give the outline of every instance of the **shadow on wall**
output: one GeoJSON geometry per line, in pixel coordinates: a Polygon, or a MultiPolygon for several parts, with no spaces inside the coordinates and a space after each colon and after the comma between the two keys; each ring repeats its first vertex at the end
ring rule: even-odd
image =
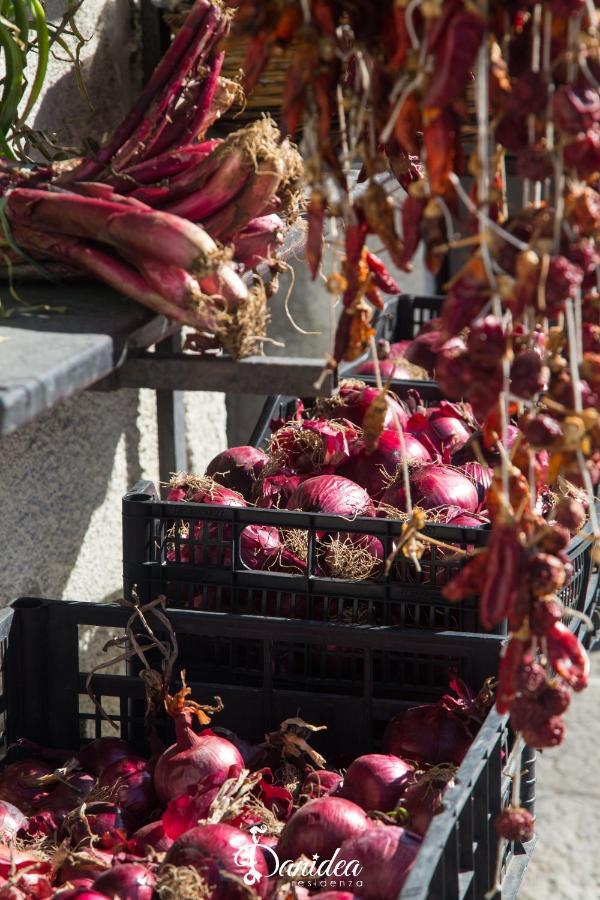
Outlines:
{"type": "MultiPolygon", "coordinates": [[[[57,47],[50,61],[46,88],[35,115],[33,128],[56,134],[59,144],[76,148],[89,139],[97,143],[113,128],[128,110],[135,96],[136,88],[132,59],[135,49],[132,37],[132,7],[129,0],[86,0],[77,12],[76,21],[81,34],[88,40],[82,51],[81,74],[86,87],[89,100],[84,96],[77,82],[72,64],[63,49],[57,47]]],[[[61,21],[65,8],[65,0],[48,0],[46,7],[48,17],[56,24],[61,21]]]]}
{"type": "Polygon", "coordinates": [[[120,500],[127,487],[142,476],[139,448],[141,437],[138,427],[138,394],[134,391],[120,391],[114,394],[86,392],[59,406],[55,410],[2,440],[0,475],[0,599],[3,604],[18,595],[62,597],[65,593],[72,599],[104,599],[119,592],[121,577],[121,539],[120,500]]]}

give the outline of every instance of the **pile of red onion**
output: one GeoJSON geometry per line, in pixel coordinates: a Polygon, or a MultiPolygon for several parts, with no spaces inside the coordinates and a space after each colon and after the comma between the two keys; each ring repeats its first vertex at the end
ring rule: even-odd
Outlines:
{"type": "MultiPolygon", "coordinates": [[[[303,856],[324,866],[335,856],[355,867],[341,878],[337,870],[306,885],[324,898],[356,897],[380,900],[396,894],[409,873],[431,819],[442,810],[444,794],[477,728],[470,694],[443,697],[438,703],[402,711],[389,723],[385,737],[386,753],[372,753],[355,758],[345,771],[328,770],[309,752],[290,753],[281,731],[268,735],[265,744],[253,745],[228,730],[213,730],[205,711],[218,712],[220,708],[202,707],[190,699],[186,685],[179,693],[167,697],[166,708],[174,723],[175,743],[148,759],[126,740],[98,737],[56,769],[41,755],[8,764],[0,775],[0,897],[34,898],[151,900],[164,889],[172,896],[190,896],[194,888],[203,899],[238,900],[249,893],[240,893],[240,883],[251,869],[256,897],[270,897],[279,873],[303,856]],[[258,849],[250,831],[256,824],[262,828],[258,849]]],[[[302,720],[294,719],[286,734],[305,738],[302,720]]]]}
{"type": "MultiPolygon", "coordinates": [[[[353,521],[358,517],[406,519],[413,508],[422,510],[427,523],[473,529],[490,525],[486,501],[499,455],[494,437],[480,429],[468,405],[439,401],[427,407],[412,387],[403,402],[392,394],[354,379],[343,381],[334,397],[318,401],[312,411],[298,401],[291,419],[274,421],[271,439],[265,451],[249,446],[234,447],[218,455],[208,465],[203,476],[178,476],[171,484],[170,500],[221,506],[252,506],[321,514],[353,521]]],[[[319,530],[310,555],[308,531],[271,525],[249,525],[240,532],[240,556],[243,565],[252,570],[306,576],[309,557],[314,576],[347,580],[380,580],[387,571],[391,579],[414,579],[414,573],[403,564],[386,565],[386,557],[395,550],[375,534],[363,531],[319,530]]],[[[233,562],[233,526],[216,518],[187,521],[183,511],[179,541],[167,540],[167,561],[229,567],[233,562]]],[[[404,355],[431,371],[432,347],[440,339],[435,320],[409,345],[384,349],[384,361],[404,355]]],[[[548,464],[538,452],[536,459],[538,508],[543,509],[548,489],[544,480],[548,464]]],[[[428,559],[442,561],[451,555],[452,534],[444,543],[430,548],[428,559]]],[[[447,575],[425,561],[418,574],[419,581],[447,579],[447,575]]],[[[511,449],[518,432],[510,424],[506,449],[511,449]]]]}

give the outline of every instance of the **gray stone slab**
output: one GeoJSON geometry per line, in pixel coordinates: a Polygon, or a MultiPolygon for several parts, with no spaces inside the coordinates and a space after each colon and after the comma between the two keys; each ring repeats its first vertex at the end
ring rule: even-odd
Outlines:
{"type": "Polygon", "coordinates": [[[17,286],[18,295],[24,303],[19,304],[8,298],[8,286],[0,287],[3,311],[11,314],[0,317],[0,435],[10,433],[53,405],[92,385],[109,374],[123,362],[129,350],[146,348],[173,330],[168,322],[105,287],[86,283],[63,285],[37,283],[17,286]],[[28,311],[28,307],[49,307],[48,311],[28,311]]]}

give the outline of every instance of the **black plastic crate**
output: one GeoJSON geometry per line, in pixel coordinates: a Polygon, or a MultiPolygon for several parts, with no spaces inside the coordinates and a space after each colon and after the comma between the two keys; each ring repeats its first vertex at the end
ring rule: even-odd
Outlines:
{"type": "MultiPolygon", "coordinates": [[[[388,575],[382,572],[372,580],[361,581],[321,577],[318,573],[319,533],[354,533],[374,535],[381,541],[387,559],[403,526],[399,520],[364,518],[353,519],[273,509],[235,508],[194,503],[161,501],[153,483],[140,481],[123,500],[123,548],[125,597],[129,597],[134,586],[144,602],[164,593],[172,607],[247,614],[285,616],[358,625],[388,625],[430,630],[449,630],[481,633],[477,596],[454,604],[443,599],[442,588],[458,570],[462,562],[440,554],[432,544],[427,547],[418,573],[411,562],[399,556],[388,575]],[[248,525],[262,525],[306,533],[308,546],[306,574],[250,570],[243,562],[239,539],[248,525]]],[[[574,568],[573,579],[560,595],[565,606],[584,613],[588,605],[591,545],[584,534],[573,539],[568,552],[574,568]]],[[[427,524],[425,534],[463,549],[484,546],[490,533],[488,527],[472,528],[427,524]]],[[[581,627],[580,619],[566,620],[575,631],[581,627]]],[[[505,624],[500,624],[495,633],[505,633],[505,624]]]]}
{"type": "MultiPolygon", "coordinates": [[[[168,616],[181,646],[188,642],[195,647],[195,666],[186,658],[188,681],[199,700],[219,693],[226,707],[213,724],[233,729],[249,740],[258,741],[285,718],[298,712],[308,721],[328,725],[328,731],[316,735],[314,746],[331,759],[341,751],[357,754],[378,750],[384,725],[394,713],[409,705],[435,700],[446,690],[451,669],[476,688],[496,670],[501,638],[449,633],[434,636],[390,628],[348,629],[340,625],[170,610],[168,616]],[[345,647],[361,663],[352,676],[353,691],[345,691],[339,671],[324,672],[317,680],[305,678],[306,659],[330,654],[332,647],[345,647]],[[253,684],[243,678],[243,663],[236,681],[234,670],[205,655],[212,644],[247,645],[246,662],[253,657],[257,676],[253,684]],[[401,662],[382,679],[383,670],[392,658],[401,662]],[[285,673],[281,669],[282,657],[290,662],[285,673]]],[[[0,652],[6,677],[0,695],[4,743],[23,737],[52,747],[73,748],[101,734],[118,734],[139,744],[144,708],[144,690],[141,680],[122,666],[108,674],[95,674],[91,685],[118,728],[116,732],[100,718],[85,690],[89,666],[85,664],[79,638],[99,630],[102,644],[107,633],[121,635],[132,610],[122,606],[23,598],[0,612],[0,652]]],[[[509,797],[512,738],[506,718],[490,711],[458,773],[456,786],[448,793],[445,811],[434,820],[421,848],[417,862],[397,900],[480,900],[493,881],[497,844],[492,822],[509,797]]],[[[503,900],[514,898],[534,845],[506,847],[503,900]]],[[[526,748],[522,756],[521,803],[533,811],[535,787],[534,754],[526,748]]]]}

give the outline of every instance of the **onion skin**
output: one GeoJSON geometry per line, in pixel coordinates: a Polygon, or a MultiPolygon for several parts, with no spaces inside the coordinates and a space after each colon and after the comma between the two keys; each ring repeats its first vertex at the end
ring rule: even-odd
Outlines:
{"type": "Polygon", "coordinates": [[[101,737],[92,741],[79,751],[77,758],[82,768],[96,776],[100,776],[106,767],[123,758],[137,758],[137,753],[132,744],[119,738],[107,737],[101,737]]]}
{"type": "Polygon", "coordinates": [[[284,469],[273,475],[267,476],[261,480],[255,490],[256,498],[256,506],[259,508],[285,508],[290,497],[297,487],[310,476],[306,475],[298,475],[289,470],[284,469]]]}
{"type": "MultiPolygon", "coordinates": [[[[349,479],[365,489],[374,500],[380,500],[402,464],[403,459],[401,438],[397,431],[389,429],[383,431],[380,435],[377,448],[371,453],[367,453],[363,442],[359,442],[350,460],[336,470],[336,474],[349,479]]],[[[425,464],[432,461],[432,457],[428,449],[412,434],[405,432],[404,437],[407,462],[425,464]]]]}
{"type": "Polygon", "coordinates": [[[328,796],[310,801],[294,813],[281,834],[277,851],[280,859],[296,859],[303,854],[310,856],[317,852],[322,859],[331,857],[346,839],[358,834],[370,827],[370,823],[363,809],[350,801],[342,798],[328,796]]]}
{"type": "MultiPolygon", "coordinates": [[[[427,510],[450,506],[459,508],[467,512],[474,513],[478,511],[479,500],[475,486],[462,472],[447,466],[439,465],[434,463],[415,470],[410,477],[411,496],[413,503],[427,510]]],[[[383,494],[383,502],[403,510],[407,507],[403,480],[400,478],[383,494]]]]}
{"type": "Polygon", "coordinates": [[[260,449],[249,446],[239,446],[227,450],[214,457],[206,468],[206,475],[212,477],[216,482],[241,494],[247,502],[252,500],[252,494],[258,479],[268,459],[267,455],[260,449]]]}
{"type": "Polygon", "coordinates": [[[434,765],[445,763],[460,765],[470,746],[472,739],[463,722],[455,712],[446,708],[442,703],[417,706],[401,712],[390,720],[384,734],[384,747],[388,753],[434,765]]]}
{"type": "Polygon", "coordinates": [[[397,896],[413,865],[421,844],[421,838],[397,826],[375,826],[364,833],[343,842],[340,851],[340,859],[357,860],[362,868],[360,875],[362,883],[360,890],[362,900],[388,900],[397,896]]]}
{"type": "Polygon", "coordinates": [[[145,866],[134,863],[115,866],[99,876],[94,882],[93,889],[108,897],[128,898],[126,900],[152,900],[154,889],[155,878],[145,866]]]}
{"type": "Polygon", "coordinates": [[[188,831],[198,825],[199,820],[207,818],[211,806],[219,791],[219,787],[207,787],[199,784],[196,794],[184,794],[170,801],[162,814],[161,821],[165,834],[172,844],[175,840],[188,831]]]}
{"type": "Polygon", "coordinates": [[[148,816],[156,806],[156,796],[154,791],[152,774],[149,769],[147,760],[139,758],[124,758],[115,762],[104,770],[98,782],[100,787],[116,789],[115,799],[128,820],[142,820],[148,816]]]}
{"type": "MultiPolygon", "coordinates": [[[[380,374],[382,379],[403,380],[422,380],[422,378],[418,378],[418,369],[402,363],[402,359],[381,360],[378,365],[380,374]]],[[[357,369],[356,374],[372,376],[376,375],[376,367],[374,361],[370,360],[365,362],[357,369]]]]}
{"type": "Polygon", "coordinates": [[[397,756],[380,754],[369,754],[356,758],[349,767],[338,795],[355,803],[367,812],[376,811],[388,812],[394,809],[414,770],[413,766],[397,756]]]}
{"type": "Polygon", "coordinates": [[[19,831],[27,825],[27,817],[13,804],[6,800],[0,800],[0,835],[2,840],[9,840],[15,837],[19,831]]]}
{"type": "Polygon", "coordinates": [[[58,884],[72,883],[79,879],[95,878],[101,873],[110,868],[114,857],[112,853],[106,852],[99,850],[94,847],[86,848],[83,853],[79,857],[65,860],[60,869],[57,880],[58,884]]]}
{"type": "Polygon", "coordinates": [[[131,837],[128,844],[128,849],[130,853],[141,856],[146,856],[150,850],[162,853],[167,852],[173,844],[173,840],[165,833],[164,827],[162,821],[158,820],[147,824],[138,829],[131,837]]]}
{"type": "MultiPolygon", "coordinates": [[[[235,856],[246,848],[254,860],[257,871],[266,877],[268,869],[264,857],[260,852],[254,853],[254,844],[249,834],[226,824],[213,824],[195,827],[175,841],[165,858],[165,865],[186,866],[193,866],[208,883],[211,890],[211,900],[238,900],[242,895],[239,887],[221,876],[221,872],[228,872],[241,878],[247,873],[249,867],[235,863],[235,856]]],[[[267,879],[263,877],[254,887],[260,897],[264,897],[268,887],[267,879]]]]}
{"type": "Polygon", "coordinates": [[[344,463],[350,457],[352,444],[358,439],[359,432],[355,425],[346,419],[335,420],[320,416],[316,418],[296,420],[283,425],[274,432],[270,441],[269,450],[272,462],[280,469],[287,469],[299,474],[309,476],[330,472],[334,468],[344,463]]]}

